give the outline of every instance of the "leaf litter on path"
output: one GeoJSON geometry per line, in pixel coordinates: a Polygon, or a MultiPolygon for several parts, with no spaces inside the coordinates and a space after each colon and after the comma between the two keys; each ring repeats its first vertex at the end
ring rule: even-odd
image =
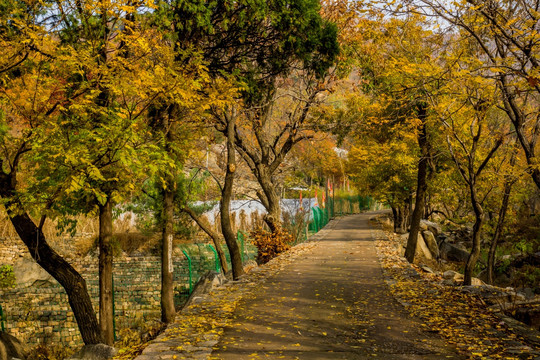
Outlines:
{"type": "Polygon", "coordinates": [[[442,284],[442,276],[422,271],[419,266],[410,264],[405,258],[399,255],[397,250],[398,246],[392,235],[376,229],[374,236],[377,240],[378,254],[386,277],[392,293],[411,315],[423,320],[423,328],[427,331],[439,334],[446,342],[457,347],[460,352],[472,359],[540,359],[540,337],[537,342],[533,342],[521,336],[509,325],[488,308],[482,299],[475,295],[461,291],[458,287],[442,284]]]}

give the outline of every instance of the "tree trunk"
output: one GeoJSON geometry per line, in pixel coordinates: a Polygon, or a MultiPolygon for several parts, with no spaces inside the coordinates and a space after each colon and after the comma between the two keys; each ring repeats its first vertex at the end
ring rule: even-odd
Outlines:
{"type": "Polygon", "coordinates": [[[473,272],[481,252],[481,230],[484,220],[485,215],[483,210],[478,200],[476,195],[476,191],[474,187],[474,182],[470,182],[469,186],[471,194],[471,200],[473,208],[475,215],[475,222],[473,227],[472,242],[472,249],[469,257],[465,267],[464,278],[464,285],[471,285],[472,277],[473,272]]]}
{"type": "MultiPolygon", "coordinates": [[[[425,196],[427,188],[427,181],[429,149],[429,145],[427,137],[426,125],[424,121],[419,129],[418,138],[418,142],[421,152],[421,157],[418,164],[416,197],[414,210],[412,215],[410,231],[405,252],[405,258],[411,263],[413,263],[417,245],[418,235],[420,228],[420,224],[425,208],[425,196]]],[[[425,108],[420,109],[424,111],[419,114],[419,119],[423,121],[425,120],[425,108]]]]}
{"type": "Polygon", "coordinates": [[[504,224],[509,202],[510,194],[513,183],[509,181],[506,181],[504,187],[504,193],[497,224],[490,246],[488,255],[487,280],[489,284],[494,284],[494,268],[496,251],[502,232],[504,224]]]}
{"type": "MultiPolygon", "coordinates": [[[[494,270],[496,250],[503,230],[506,215],[509,203],[510,195],[514,182],[511,177],[511,175],[507,175],[505,179],[504,188],[504,192],[498,219],[496,228],[491,242],[489,251],[488,256],[488,267],[487,269],[488,283],[494,285],[494,270]]],[[[517,151],[517,147],[514,147],[514,150],[510,159],[510,166],[512,170],[514,166],[516,159],[517,151]]]]}
{"type": "Polygon", "coordinates": [[[222,232],[230,254],[233,279],[237,280],[244,272],[243,271],[242,258],[235,234],[232,228],[230,213],[230,202],[232,197],[232,193],[236,167],[235,148],[234,144],[235,134],[235,122],[233,118],[227,125],[227,162],[225,180],[222,190],[222,194],[220,204],[220,215],[222,232]]]}
{"type": "Polygon", "coordinates": [[[223,273],[226,274],[229,272],[228,266],[225,254],[220,244],[220,239],[218,234],[206,223],[189,208],[186,207],[181,210],[186,212],[198,225],[212,240],[216,249],[223,273]]]}
{"type": "Polygon", "coordinates": [[[113,345],[114,341],[114,333],[113,320],[114,316],[113,309],[113,260],[112,237],[112,203],[109,196],[105,204],[99,206],[99,291],[99,311],[100,327],[102,334],[104,343],[108,345],[113,345]]]}
{"type": "MultiPolygon", "coordinates": [[[[30,218],[27,213],[23,213],[12,216],[10,213],[10,219],[17,233],[28,249],[32,257],[37,263],[60,283],[66,292],[70,306],[74,314],[83,341],[86,345],[102,343],[102,338],[98,322],[87,288],[86,281],[82,277],[70,264],[48,245],[44,235],[41,231],[30,218]]],[[[5,208],[9,208],[11,204],[7,203],[5,208]]]]}
{"type": "Polygon", "coordinates": [[[540,170],[538,166],[538,161],[535,153],[538,133],[535,129],[533,137],[531,140],[527,140],[525,123],[527,122],[527,119],[520,107],[516,102],[514,86],[508,82],[506,76],[501,76],[498,80],[500,84],[500,88],[503,94],[503,103],[505,110],[514,126],[516,136],[523,150],[529,167],[527,170],[530,174],[537,188],[540,189],[540,170]]]}
{"type": "Polygon", "coordinates": [[[394,220],[394,232],[399,234],[403,234],[407,232],[407,223],[408,215],[407,206],[403,206],[401,207],[392,207],[392,209],[394,220]]]}
{"type": "Polygon", "coordinates": [[[162,236],[161,272],[161,321],[168,324],[174,321],[176,314],[174,303],[173,265],[172,255],[173,249],[174,194],[172,181],[169,181],[168,188],[163,191],[162,236]]]}
{"type": "Polygon", "coordinates": [[[258,194],[267,211],[264,217],[264,221],[268,226],[271,232],[275,232],[282,225],[281,220],[281,209],[280,198],[277,192],[277,187],[271,182],[271,176],[266,169],[260,169],[258,172],[258,181],[263,191],[264,192],[258,194]]]}

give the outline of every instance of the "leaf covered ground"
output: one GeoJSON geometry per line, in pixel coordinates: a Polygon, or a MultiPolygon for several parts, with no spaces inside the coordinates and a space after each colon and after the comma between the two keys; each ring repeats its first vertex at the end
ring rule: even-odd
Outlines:
{"type": "Polygon", "coordinates": [[[224,328],[231,325],[234,312],[240,300],[249,293],[255,291],[271,276],[281,269],[284,265],[292,261],[315,244],[310,242],[296,246],[286,253],[261,267],[255,269],[236,282],[230,282],[214,290],[205,296],[196,303],[189,306],[177,316],[176,322],[154,341],[150,343],[128,345],[121,349],[115,360],[153,360],[162,358],[173,359],[205,359],[210,355],[222,334],[224,328]]]}
{"type": "Polygon", "coordinates": [[[422,320],[424,329],[430,332],[437,333],[448,343],[455,346],[463,354],[473,359],[540,359],[540,337],[535,331],[525,334],[506,318],[502,318],[488,308],[484,301],[477,296],[466,292],[456,286],[444,285],[440,275],[424,272],[419,266],[409,264],[404,257],[399,256],[397,249],[398,243],[391,234],[378,230],[377,235],[377,245],[380,259],[392,293],[412,315],[422,320]]]}
{"type": "MultiPolygon", "coordinates": [[[[178,315],[177,321],[152,343],[123,348],[116,360],[128,360],[238,358],[239,353],[246,358],[307,358],[312,355],[337,354],[345,349],[352,354],[378,358],[408,353],[415,356],[427,356],[431,359],[440,358],[435,354],[450,354],[442,357],[481,359],[535,359],[540,357],[540,338],[525,337],[510,323],[490,311],[480,298],[462,291],[458,287],[443,285],[439,276],[422,272],[420,268],[409,264],[396,252],[396,243],[381,230],[367,230],[369,238],[376,238],[379,259],[360,248],[336,248],[344,263],[337,268],[325,256],[330,250],[327,243],[314,241],[299,245],[265,265],[257,268],[237,282],[230,282],[207,295],[178,315]],[[366,286],[378,272],[362,274],[356,264],[344,274],[344,279],[334,278],[333,282],[322,284],[322,276],[313,280],[313,289],[302,290],[299,282],[295,287],[294,282],[306,276],[308,268],[297,267],[299,263],[306,263],[314,251],[316,256],[313,266],[328,267],[323,273],[341,272],[348,267],[350,262],[365,261],[377,268],[380,260],[387,285],[383,282],[369,290],[366,286]],[[284,298],[275,289],[283,288],[276,275],[292,271],[294,276],[290,285],[291,298],[284,298]],[[337,314],[332,321],[314,321],[318,307],[337,314]],[[381,298],[381,294],[388,294],[388,288],[401,305],[390,307],[392,295],[381,298]],[[255,302],[258,296],[265,300],[254,304],[254,311],[243,309],[243,305],[255,302]],[[338,328],[346,322],[352,323],[352,330],[338,328]],[[412,316],[408,319],[399,315],[404,309],[412,316]],[[327,285],[329,291],[320,291],[327,285]]],[[[330,228],[323,230],[331,239],[333,235],[330,228]]],[[[345,220],[349,232],[354,221],[345,220]]]]}

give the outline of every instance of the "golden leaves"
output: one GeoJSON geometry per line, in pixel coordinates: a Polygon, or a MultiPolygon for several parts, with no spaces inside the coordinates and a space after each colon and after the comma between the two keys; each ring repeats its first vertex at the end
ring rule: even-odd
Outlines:
{"type": "Polygon", "coordinates": [[[495,359],[530,358],[527,354],[528,346],[521,346],[521,356],[517,350],[508,348],[510,343],[516,345],[522,340],[511,328],[492,313],[480,299],[473,295],[460,291],[456,287],[442,285],[440,276],[423,272],[417,267],[413,265],[422,277],[418,279],[405,275],[411,270],[408,262],[397,254],[396,246],[391,241],[378,241],[377,245],[385,273],[396,281],[391,287],[391,291],[401,303],[406,303],[408,311],[414,316],[420,318],[425,323],[421,325],[425,331],[438,333],[448,343],[455,346],[460,352],[474,359],[482,359],[486,358],[495,359]]]}
{"type": "Polygon", "coordinates": [[[258,248],[257,261],[260,264],[264,264],[281,253],[286,251],[290,248],[293,241],[292,235],[282,228],[278,228],[273,233],[269,233],[262,229],[255,230],[250,235],[250,241],[258,248]]]}

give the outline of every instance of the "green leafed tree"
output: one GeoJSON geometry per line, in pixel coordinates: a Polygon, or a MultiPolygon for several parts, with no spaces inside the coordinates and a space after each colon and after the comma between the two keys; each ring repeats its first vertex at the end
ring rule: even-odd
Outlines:
{"type": "Polygon", "coordinates": [[[25,12],[9,13],[3,25],[19,35],[15,40],[3,32],[3,41],[28,43],[26,59],[21,63],[16,53],[11,69],[7,64],[2,79],[2,145],[4,149],[2,163],[2,197],[17,231],[39,264],[54,276],[65,288],[85,343],[113,343],[112,311],[112,208],[134,189],[139,181],[168,161],[151,142],[144,116],[149,106],[159,94],[168,92],[179,86],[166,70],[171,53],[162,35],[145,25],[145,16],[138,11],[151,5],[124,3],[107,4],[98,2],[53,2],[40,4],[41,11],[24,7],[25,12]],[[100,317],[99,326],[91,305],[84,281],[47,243],[41,229],[48,218],[67,217],[81,212],[99,214],[100,224],[99,244],[100,250],[100,317]],[[38,224],[32,220],[32,215],[39,219],[38,224]]]}

